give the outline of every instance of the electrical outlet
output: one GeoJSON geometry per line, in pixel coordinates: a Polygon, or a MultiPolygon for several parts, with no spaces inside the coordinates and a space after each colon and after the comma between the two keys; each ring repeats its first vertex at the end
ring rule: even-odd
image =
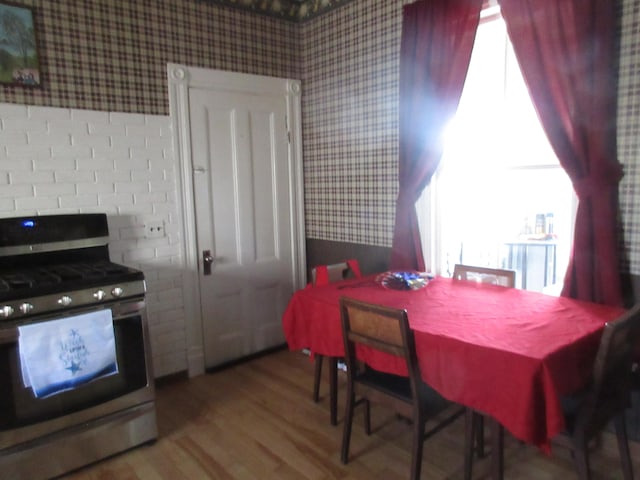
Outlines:
{"type": "Polygon", "coordinates": [[[159,238],[165,236],[165,230],[164,223],[161,219],[156,221],[151,221],[145,224],[145,238],[159,238]]]}

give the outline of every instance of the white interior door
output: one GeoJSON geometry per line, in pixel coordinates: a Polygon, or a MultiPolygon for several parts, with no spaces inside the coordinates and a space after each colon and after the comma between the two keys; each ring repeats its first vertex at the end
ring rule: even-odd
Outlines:
{"type": "Polygon", "coordinates": [[[281,320],[284,309],[293,289],[289,178],[286,119],[286,104],[283,97],[277,95],[219,92],[209,89],[196,88],[189,91],[194,177],[197,241],[200,254],[200,289],[206,366],[211,367],[283,343],[281,320]]]}
{"type": "MultiPolygon", "coordinates": [[[[184,151],[190,156],[190,167],[182,170],[190,175],[194,211],[193,222],[197,249],[190,253],[197,268],[197,281],[193,286],[199,293],[199,310],[192,313],[200,317],[205,367],[210,368],[283,343],[282,315],[289,299],[304,277],[303,227],[301,208],[301,171],[296,166],[296,154],[299,160],[299,121],[291,121],[292,107],[290,91],[292,81],[209,70],[212,77],[209,82],[202,69],[189,68],[187,75],[174,73],[172,77],[188,83],[183,95],[188,104],[182,112],[185,128],[184,151]]],[[[170,65],[170,82],[175,68],[170,65]]],[[[299,100],[299,84],[294,92],[299,100]]]]}

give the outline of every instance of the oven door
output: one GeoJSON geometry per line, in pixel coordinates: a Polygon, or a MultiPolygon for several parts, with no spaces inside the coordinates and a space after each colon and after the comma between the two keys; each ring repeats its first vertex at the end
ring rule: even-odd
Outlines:
{"type": "MultiPolygon", "coordinates": [[[[23,382],[18,344],[18,329],[16,325],[0,325],[0,418],[0,450],[59,431],[154,400],[154,391],[150,366],[144,298],[123,301],[104,306],[112,311],[116,357],[118,373],[95,379],[72,389],[42,398],[36,398],[31,388],[25,386],[23,382]]],[[[64,316],[59,315],[32,319],[30,323],[45,322],[94,311],[94,309],[67,311],[64,316]]]]}

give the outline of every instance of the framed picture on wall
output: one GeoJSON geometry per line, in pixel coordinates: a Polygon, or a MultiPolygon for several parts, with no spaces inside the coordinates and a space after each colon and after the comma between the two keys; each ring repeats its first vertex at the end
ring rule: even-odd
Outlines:
{"type": "Polygon", "coordinates": [[[40,86],[40,71],[32,9],[5,2],[0,2],[0,83],[13,85],[40,86]]]}

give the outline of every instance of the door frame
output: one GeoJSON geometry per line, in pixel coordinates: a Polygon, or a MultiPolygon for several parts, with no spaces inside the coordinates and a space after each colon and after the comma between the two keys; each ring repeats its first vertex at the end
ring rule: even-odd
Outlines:
{"type": "Polygon", "coordinates": [[[301,121],[301,90],[300,81],[259,75],[246,74],[167,63],[170,118],[173,132],[174,146],[178,162],[177,168],[178,206],[182,214],[183,293],[185,316],[187,367],[189,378],[205,372],[205,362],[199,279],[199,255],[197,240],[193,178],[194,165],[192,160],[189,97],[189,88],[214,88],[218,91],[226,91],[280,94],[286,99],[287,121],[289,136],[288,158],[291,175],[289,179],[291,195],[289,204],[291,212],[292,273],[294,289],[302,288],[306,281],[306,266],[301,121]]]}

